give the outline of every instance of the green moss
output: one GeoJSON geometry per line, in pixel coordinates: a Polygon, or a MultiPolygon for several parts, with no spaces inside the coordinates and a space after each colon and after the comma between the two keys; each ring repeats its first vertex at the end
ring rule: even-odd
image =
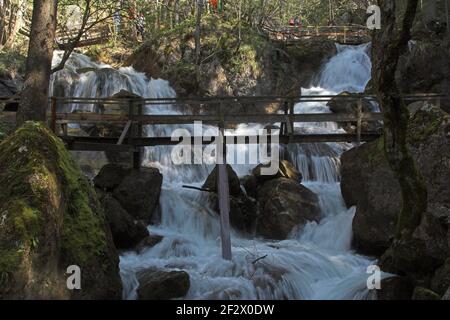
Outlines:
{"type": "Polygon", "coordinates": [[[427,110],[427,108],[417,111],[411,119],[409,125],[409,133],[408,137],[410,143],[422,143],[430,136],[436,133],[439,129],[444,121],[448,121],[450,118],[449,114],[446,114],[441,110],[435,107],[430,106],[427,110]]]}
{"type": "Polygon", "coordinates": [[[91,259],[106,252],[107,248],[106,236],[103,227],[104,217],[97,199],[90,185],[60,139],[53,135],[45,125],[35,122],[28,122],[0,143],[0,253],[0,273],[9,273],[14,271],[27,253],[39,249],[39,240],[48,236],[49,232],[59,232],[61,237],[61,249],[63,261],[69,264],[76,264],[81,267],[91,259]]]}

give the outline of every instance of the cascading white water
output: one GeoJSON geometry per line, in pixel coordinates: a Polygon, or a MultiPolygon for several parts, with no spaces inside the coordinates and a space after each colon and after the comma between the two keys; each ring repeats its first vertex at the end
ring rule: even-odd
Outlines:
{"type": "MultiPolygon", "coordinates": [[[[285,241],[269,241],[261,239],[251,239],[232,230],[233,261],[221,260],[220,243],[220,224],[216,213],[209,207],[205,193],[181,188],[182,182],[201,186],[213,166],[204,165],[173,165],[170,155],[170,147],[160,147],[147,150],[144,164],[158,167],[164,175],[164,181],[160,201],[161,220],[159,224],[150,227],[150,232],[164,237],[160,243],[139,253],[133,251],[122,253],[120,267],[124,287],[123,298],[136,299],[138,283],[135,275],[137,271],[154,266],[166,270],[183,270],[189,273],[191,285],[186,298],[191,299],[364,299],[368,297],[366,268],[374,262],[352,252],[350,246],[352,233],[351,229],[355,208],[347,210],[341,196],[339,182],[339,154],[352,146],[347,144],[321,143],[288,146],[289,157],[305,177],[303,184],[318,194],[323,217],[319,223],[311,222],[285,241]],[[256,258],[268,256],[254,264],[256,258]]],[[[104,65],[98,65],[80,55],[73,55],[65,70],[55,76],[53,87],[62,87],[64,95],[109,97],[123,88],[145,97],[171,97],[175,94],[166,81],[150,79],[128,67],[114,70],[104,65]],[[77,69],[87,67],[97,69],[81,73],[77,69]],[[65,77],[65,84],[58,83],[65,77]]],[[[342,91],[361,92],[370,78],[370,60],[367,54],[367,46],[350,47],[338,45],[338,54],[325,65],[318,79],[318,86],[302,90],[302,95],[323,95],[336,94],[342,91]]],[[[321,124],[310,123],[296,126],[295,131],[326,133],[341,131],[335,123],[321,124]]],[[[325,103],[300,103],[295,106],[296,112],[311,113],[330,112],[325,103]]],[[[146,129],[153,135],[170,135],[172,127],[157,126],[146,129]]],[[[232,165],[239,175],[245,175],[252,166],[246,165],[232,165]]],[[[167,109],[153,107],[148,113],[167,113],[167,109]]],[[[251,126],[239,126],[235,131],[244,131],[251,126]]]]}

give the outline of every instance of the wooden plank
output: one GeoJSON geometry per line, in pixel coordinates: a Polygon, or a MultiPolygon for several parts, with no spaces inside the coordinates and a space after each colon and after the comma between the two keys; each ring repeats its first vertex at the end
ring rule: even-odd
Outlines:
{"type": "MultiPolygon", "coordinates": [[[[279,136],[279,143],[283,144],[290,143],[303,143],[326,142],[356,142],[358,138],[356,134],[294,134],[292,135],[283,135],[279,136]]],[[[62,136],[60,138],[67,142],[83,144],[88,144],[92,143],[105,145],[109,144],[117,146],[117,138],[111,137],[100,137],[78,136],[70,136],[66,137],[62,136]]],[[[133,146],[137,147],[165,145],[175,145],[179,144],[179,141],[172,141],[172,137],[142,137],[133,139],[133,146]]],[[[229,144],[250,144],[254,141],[258,141],[258,136],[245,136],[244,139],[235,139],[229,144]]],[[[372,141],[380,137],[379,133],[372,132],[370,133],[361,133],[361,141],[372,141]]],[[[201,137],[190,137],[190,143],[193,144],[195,139],[201,140],[201,137]]],[[[271,138],[269,134],[267,137],[267,143],[271,143],[271,138]]],[[[207,141],[203,141],[203,145],[208,145],[212,142],[207,141]]],[[[131,146],[128,144],[123,144],[119,146],[131,146]]]]}
{"type": "Polygon", "coordinates": [[[128,145],[105,144],[99,143],[95,143],[81,142],[75,141],[71,143],[66,144],[69,150],[78,151],[104,151],[121,152],[128,151],[132,150],[132,147],[128,145]]]}
{"type": "MultiPolygon", "coordinates": [[[[221,120],[219,116],[215,115],[143,115],[134,117],[134,120],[143,124],[191,124],[195,121],[201,121],[205,123],[217,123],[221,120]]],[[[286,115],[282,114],[243,114],[227,115],[223,115],[223,120],[225,124],[247,123],[271,123],[286,122],[286,115]]],[[[294,114],[288,116],[293,123],[300,122],[342,122],[357,121],[356,115],[352,114],[319,113],[321,114],[294,114]]],[[[364,113],[361,120],[368,121],[382,120],[382,116],[381,113],[364,113]]]]}
{"type": "Polygon", "coordinates": [[[129,120],[126,125],[123,131],[122,132],[120,137],[117,143],[117,145],[121,145],[123,142],[127,134],[132,123],[132,122],[133,121],[129,120]]]}
{"type": "Polygon", "coordinates": [[[103,114],[91,113],[57,113],[56,116],[57,121],[63,120],[67,121],[78,122],[127,122],[129,118],[125,115],[112,115],[108,114],[108,115],[103,114]]]}

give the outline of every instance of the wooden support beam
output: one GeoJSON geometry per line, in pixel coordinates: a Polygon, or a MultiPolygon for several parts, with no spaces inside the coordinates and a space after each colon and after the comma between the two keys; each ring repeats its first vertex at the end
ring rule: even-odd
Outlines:
{"type": "MultiPolygon", "coordinates": [[[[227,167],[226,162],[222,164],[217,164],[218,168],[217,173],[218,174],[217,181],[218,186],[217,187],[218,192],[219,204],[221,227],[221,233],[222,255],[223,259],[228,260],[232,260],[231,243],[230,231],[229,212],[230,208],[229,199],[229,188],[227,167]]],[[[224,160],[226,157],[224,154],[224,160]]]]}
{"type": "MultiPolygon", "coordinates": [[[[133,139],[132,145],[128,144],[117,145],[117,138],[111,137],[68,136],[61,136],[59,137],[65,141],[75,141],[78,143],[92,143],[104,145],[128,146],[139,147],[148,146],[171,145],[175,145],[179,144],[179,141],[173,141],[171,137],[145,137],[133,139]]],[[[279,136],[279,140],[280,144],[295,143],[334,142],[357,142],[357,134],[294,134],[292,135],[283,135],[279,136]]],[[[258,140],[258,136],[245,136],[245,139],[234,139],[231,144],[250,144],[258,140]]],[[[361,133],[360,141],[372,141],[380,137],[380,133],[375,132],[369,133],[361,133]]],[[[193,145],[195,140],[199,141],[202,137],[191,137],[190,140],[191,145],[193,145]]],[[[203,141],[203,145],[210,145],[211,141],[203,141]]],[[[267,143],[271,143],[271,137],[267,135],[267,143]]]]}
{"type": "Polygon", "coordinates": [[[129,120],[126,125],[124,129],[121,134],[117,143],[117,145],[121,145],[123,142],[131,126],[132,122],[133,121],[129,120]]]}

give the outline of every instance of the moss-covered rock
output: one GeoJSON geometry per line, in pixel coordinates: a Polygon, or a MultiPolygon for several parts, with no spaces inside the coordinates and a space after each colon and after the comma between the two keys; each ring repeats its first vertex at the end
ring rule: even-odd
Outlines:
{"type": "Polygon", "coordinates": [[[0,143],[0,298],[8,299],[12,298],[17,299],[43,298],[70,299],[120,298],[121,288],[118,266],[118,256],[113,245],[110,231],[106,224],[104,213],[93,189],[62,143],[45,125],[35,122],[28,122],[0,143]],[[78,265],[81,270],[81,290],[68,290],[66,270],[70,265],[78,265]]]}
{"type": "Polygon", "coordinates": [[[354,244],[358,251],[367,254],[382,255],[380,263],[384,271],[406,275],[415,280],[425,280],[431,278],[435,272],[450,256],[450,245],[448,241],[450,237],[450,181],[447,176],[450,171],[450,145],[449,140],[450,116],[439,108],[425,103],[411,114],[408,129],[408,140],[409,148],[419,171],[425,180],[428,195],[427,200],[427,209],[411,238],[407,240],[393,242],[398,215],[401,207],[401,195],[399,183],[390,169],[383,152],[383,139],[368,143],[347,152],[342,156],[341,183],[343,196],[348,206],[356,205],[357,209],[353,223],[354,244]]]}

